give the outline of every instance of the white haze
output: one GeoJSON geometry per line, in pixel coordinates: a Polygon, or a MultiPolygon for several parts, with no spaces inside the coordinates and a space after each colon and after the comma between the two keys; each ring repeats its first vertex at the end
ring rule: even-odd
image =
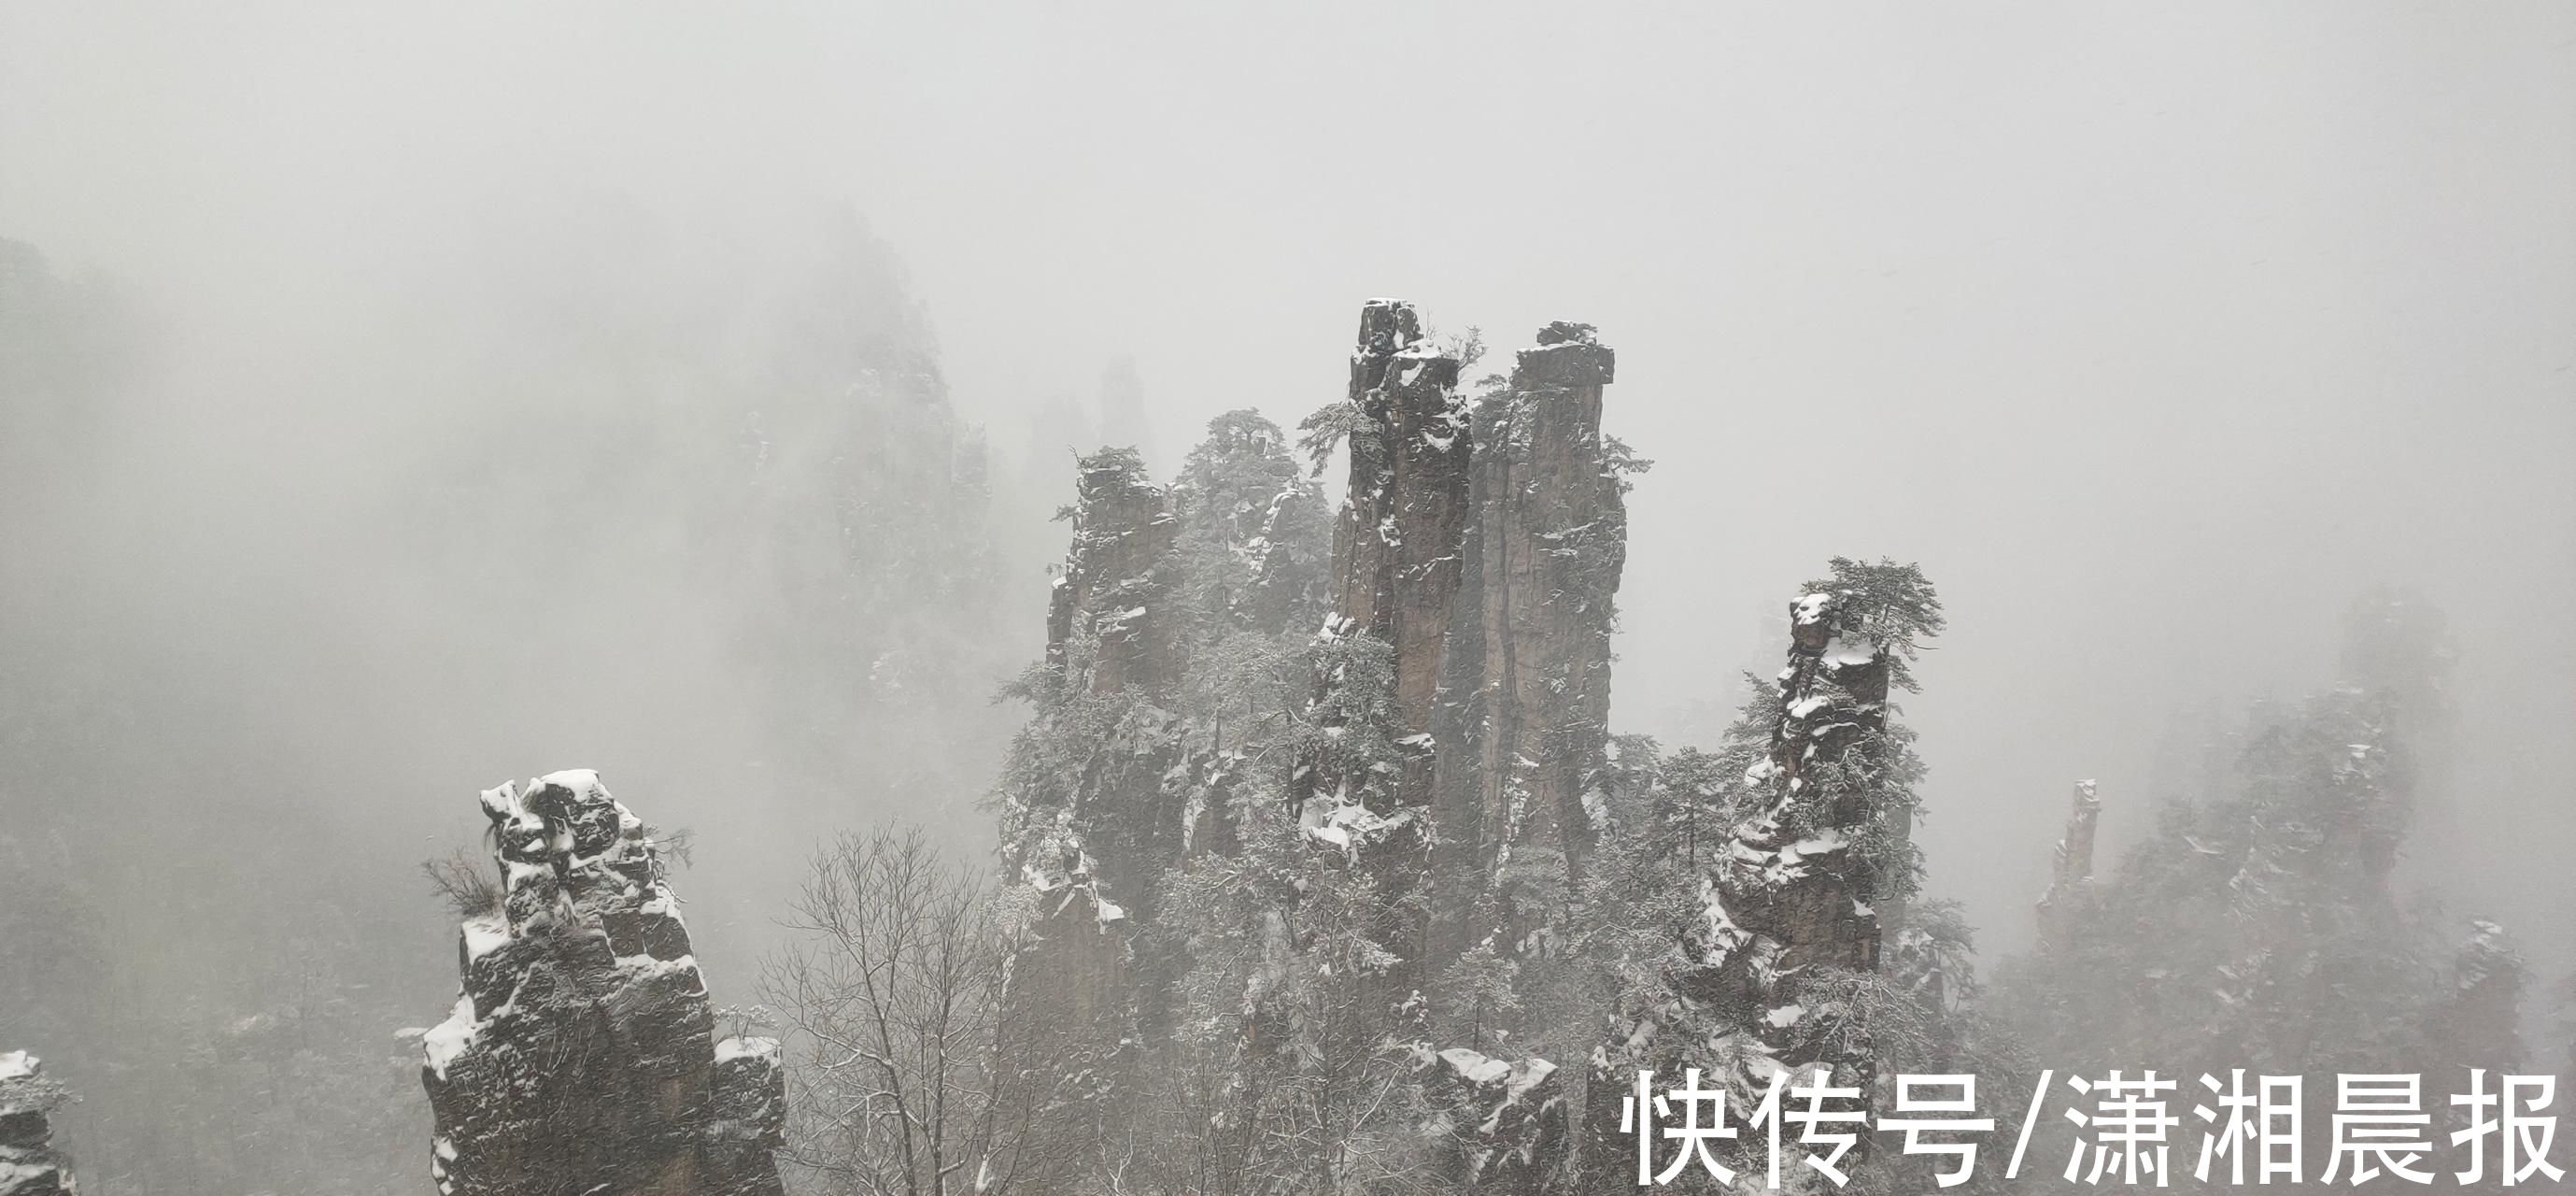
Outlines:
{"type": "MultiPolygon", "coordinates": [[[[707,856],[684,887],[711,911],[715,984],[736,991],[786,867],[831,820],[921,819],[975,841],[972,789],[761,805],[743,678],[727,672],[697,595],[624,588],[612,569],[559,577],[538,545],[476,577],[436,577],[374,548],[368,511],[448,458],[455,429],[523,404],[564,404],[545,425],[570,438],[616,388],[562,398],[524,382],[477,320],[548,338],[621,278],[581,234],[598,212],[731,238],[740,263],[794,263],[800,221],[845,205],[892,247],[935,326],[955,401],[1008,463],[1047,401],[1091,394],[1112,357],[1135,359],[1163,472],[1212,414],[1247,405],[1287,424],[1337,395],[1359,301],[1393,294],[1508,351],[1548,319],[1591,321],[1621,357],[1608,423],[1657,467],[1636,486],[1614,718],[1672,741],[1713,738],[1747,668],[1767,670],[1784,601],[1833,554],[1921,561],[1953,617],[1908,709],[1928,762],[1930,889],[1966,899],[1989,959],[2023,942],[2072,779],[2100,777],[2112,849],[2145,824],[2149,759],[2174,712],[2305,693],[2329,681],[2341,608],[2370,585],[2412,586],[2447,611],[2460,646],[2456,758],[2411,877],[2522,932],[2544,977],[2576,967],[2569,730],[2576,718],[2576,9],[2563,4],[2137,7],[1297,6],[1292,14],[1228,5],[343,6],[14,4],[0,9],[0,234],[116,280],[157,323],[167,352],[99,484],[15,517],[14,599],[151,659],[168,683],[142,734],[205,765],[182,791],[55,793],[94,807],[98,830],[259,817],[282,851],[380,854],[392,870],[471,835],[475,788],[557,767],[591,766],[650,817],[699,829],[707,856]]],[[[1033,655],[1043,619],[1044,496],[996,505],[994,535],[1011,548],[1006,637],[1033,655]]],[[[546,471],[565,443],[517,440],[495,471],[546,471]]],[[[445,953],[437,930],[387,951],[445,953]]]]}

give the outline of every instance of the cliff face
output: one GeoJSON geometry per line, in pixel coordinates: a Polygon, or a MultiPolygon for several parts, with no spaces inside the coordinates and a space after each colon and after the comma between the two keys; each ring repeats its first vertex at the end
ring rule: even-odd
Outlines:
{"type": "Polygon", "coordinates": [[[1588,326],[1558,323],[1541,330],[1536,347],[1521,350],[1507,389],[1478,408],[1475,428],[1474,525],[1463,547],[1467,571],[1451,629],[1448,694],[1456,713],[1441,729],[1437,817],[1445,926],[1434,938],[1451,956],[1488,933],[1499,932],[1504,951],[1526,951],[1562,898],[1593,835],[1583,800],[1603,766],[1607,741],[1613,601],[1625,560],[1626,515],[1622,487],[1601,431],[1603,389],[1614,377],[1615,357],[1588,326]]]}
{"type": "Polygon", "coordinates": [[[587,771],[568,771],[483,793],[505,884],[499,907],[463,922],[458,950],[463,990],[449,1019],[425,1033],[423,1078],[435,1119],[432,1173],[449,1196],[533,1196],[595,1191],[661,1196],[776,1196],[783,1191],[772,1157],[784,1124],[784,1082],[773,1039],[715,1039],[713,1013],[659,855],[640,822],[587,771]]]}
{"type": "MultiPolygon", "coordinates": [[[[1039,704],[1039,724],[1023,742],[1046,747],[1006,789],[1005,856],[1041,895],[1046,938],[1063,939],[1142,914],[1149,908],[1151,888],[1180,850],[1182,830],[1176,811],[1165,808],[1164,776],[1178,752],[1167,697],[1178,679],[1180,624],[1169,563],[1177,531],[1165,490],[1149,481],[1133,451],[1113,448],[1080,461],[1073,542],[1051,595],[1046,669],[1031,697],[1039,704]]],[[[1086,945],[1079,975],[1107,984],[1114,979],[1118,943],[1086,945]]],[[[1075,995],[1087,1010],[1113,998],[1107,991],[1090,995],[1087,981],[1075,995]]]]}
{"type": "Polygon", "coordinates": [[[1877,970],[1881,941],[1874,904],[1890,896],[1851,850],[1855,839],[1887,820],[1862,787],[1836,781],[1832,771],[1865,769],[1877,755],[1871,739],[1886,728],[1891,659],[1887,651],[1864,634],[1849,590],[1812,590],[1791,607],[1792,645],[1779,684],[1781,711],[1770,752],[1754,780],[1774,804],[1737,827],[1737,850],[1721,882],[1740,927],[1781,947],[1765,971],[1794,975],[1813,969],[1877,970]]]}
{"type": "Polygon", "coordinates": [[[1097,695],[1131,686],[1155,692],[1167,688],[1175,670],[1177,612],[1167,609],[1168,583],[1160,571],[1177,535],[1164,489],[1150,481],[1133,450],[1111,449],[1080,460],[1073,542],[1050,604],[1048,657],[1067,682],[1097,695]]]}
{"type": "MultiPolygon", "coordinates": [[[[1005,858],[1039,897],[1039,942],[1020,963],[1013,1005],[1034,1015],[1048,1064],[1081,1091],[1112,1092],[1138,1080],[1126,1042],[1161,1039],[1157,995],[1188,965],[1241,984],[1242,1060],[1259,1058],[1260,1084],[1226,1089],[1228,1100],[1280,1100],[1291,1076],[1346,1086],[1359,1074],[1419,1091],[1443,1126],[1429,1165],[1458,1187],[1490,1192],[1543,1191],[1566,1174],[1570,1072],[1532,1050],[1516,1003],[1475,996],[1540,972],[1561,986],[1563,922],[1594,828],[1590,797],[1605,767],[1612,605],[1625,557],[1624,456],[1601,432],[1602,400],[1615,360],[1586,325],[1551,324],[1519,358],[1509,382],[1472,413],[1457,390],[1462,356],[1431,341],[1411,304],[1376,299],[1363,306],[1344,403],[1308,422],[1322,443],[1346,432],[1349,472],[1327,561],[1311,541],[1321,497],[1298,474],[1274,426],[1249,411],[1220,416],[1167,495],[1123,449],[1083,459],[1069,554],[1050,609],[1048,663],[1023,688],[1037,709],[1003,785],[1005,858]],[[1134,930],[1158,926],[1162,877],[1187,860],[1197,888],[1270,909],[1191,943],[1134,930]]],[[[1276,1105],[1258,1121],[1219,1120],[1219,1155],[1340,1173],[1310,1158],[1272,1157],[1258,1138],[1341,1099],[1332,1086],[1312,1106],[1276,1105]]],[[[1122,1100],[1076,1100],[1056,1128],[1108,1129],[1122,1100]]]]}
{"type": "Polygon", "coordinates": [[[61,1092],[41,1075],[41,1061],[23,1051],[0,1053],[0,1196],[64,1196],[77,1190],[68,1162],[51,1149],[50,1112],[62,1098],[61,1092]]]}
{"type": "MultiPolygon", "coordinates": [[[[1914,891],[1919,865],[1907,836],[1922,767],[1907,730],[1892,721],[1891,693],[1913,690],[1910,661],[1945,625],[1934,589],[1914,566],[1835,559],[1830,578],[1811,582],[1789,610],[1791,645],[1775,683],[1751,699],[1713,757],[1676,757],[1663,801],[1720,799],[1710,811],[1725,827],[1712,851],[1689,850],[1700,877],[1699,912],[1681,926],[1675,952],[1656,979],[1625,994],[1595,1061],[1585,1107],[1587,1168],[1618,1159],[1619,1084],[1633,1081],[1636,1070],[1715,1066],[1713,1079],[1750,1107],[1778,1071],[1830,1070],[1835,1086],[1871,1091],[1876,1079],[1873,1008],[1900,997],[1938,1006],[1945,983],[1940,947],[1930,932],[1884,912],[1899,910],[1914,891]],[[1893,976],[1882,949],[1882,922],[1902,928],[1895,958],[1909,974],[1893,976]]],[[[1738,1168],[1760,1165],[1740,1143],[1718,1148],[1738,1168]]]]}
{"type": "Polygon", "coordinates": [[[1379,939],[1393,960],[1372,983],[1402,1005],[1403,1036],[1429,1039],[1429,1077],[1448,1126],[1443,1167],[1451,1181],[1492,1192],[1539,1190],[1561,1171],[1568,1142],[1563,1088],[1555,1062],[1529,1054],[1518,1024],[1475,994],[1550,966],[1556,926],[1593,833],[1585,801],[1606,756],[1612,604],[1626,553],[1622,467],[1601,431],[1602,399],[1616,362],[1587,325],[1552,324],[1520,355],[1508,384],[1470,414],[1454,390],[1462,362],[1427,343],[1411,306],[1381,299],[1365,306],[1350,375],[1350,477],[1333,549],[1334,618],[1326,626],[1325,736],[1345,744],[1342,757],[1314,765],[1302,809],[1309,822],[1333,822],[1364,801],[1362,857],[1393,923],[1379,939]],[[1383,705],[1355,700],[1369,655],[1346,647],[1365,639],[1385,655],[1383,705]],[[1370,740],[1391,746],[1382,758],[1347,750],[1370,740]],[[1331,720],[1376,720],[1383,725],[1342,726],[1331,720]]]}
{"type": "MultiPolygon", "coordinates": [[[[1160,974],[1136,956],[1135,928],[1152,915],[1157,887],[1185,845],[1185,818],[1168,781],[1182,758],[1181,721],[1174,709],[1186,624],[1172,558],[1179,528],[1166,490],[1149,479],[1136,452],[1118,447],[1083,457],[1079,463],[1072,543],[1052,592],[1046,664],[1024,693],[1038,706],[1035,721],[1016,746],[1002,793],[1005,815],[1002,855],[1037,899],[1034,939],[1015,966],[1008,1004],[1031,1025],[1031,1058],[1056,1098],[1038,1115],[1044,1139],[1089,1149],[1111,1137],[1125,1110],[1111,1096],[1133,1077],[1135,1029],[1143,1002],[1161,988],[1160,974]]],[[[1053,1191],[1052,1178],[1029,1181],[1037,1191],[1053,1191]]]]}
{"type": "MultiPolygon", "coordinates": [[[[1428,804],[1433,786],[1430,728],[1448,642],[1451,610],[1464,570],[1461,551],[1470,510],[1472,445],[1469,412],[1456,390],[1461,363],[1424,339],[1420,319],[1410,303],[1374,299],[1363,308],[1357,346],[1351,358],[1348,397],[1360,420],[1349,440],[1350,469],[1346,499],[1336,525],[1333,556],[1333,611],[1347,633],[1367,635],[1392,647],[1392,726],[1387,737],[1404,748],[1394,787],[1366,785],[1377,814],[1428,804]]],[[[1354,779],[1318,776],[1325,789],[1354,779]]]]}
{"type": "Polygon", "coordinates": [[[2451,992],[2431,1010],[2427,1072],[2442,1067],[2485,1067],[2502,1073],[2523,1065],[2529,1059],[2519,1031],[2520,1012],[2530,969],[2502,926],[2490,921],[2476,919],[2453,957],[2451,992]]]}

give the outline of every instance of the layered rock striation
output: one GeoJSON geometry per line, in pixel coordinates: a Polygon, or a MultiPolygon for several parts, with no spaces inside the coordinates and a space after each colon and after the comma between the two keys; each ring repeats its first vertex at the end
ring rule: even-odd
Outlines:
{"type": "Polygon", "coordinates": [[[466,919],[458,939],[462,991],[448,1020],[424,1033],[423,1079],[435,1117],[432,1174],[448,1196],[540,1196],[594,1192],[657,1196],[777,1196],[783,1191],[772,1153],[782,1138],[786,1097],[774,1039],[716,1038],[714,1014],[659,853],[646,827],[588,771],[566,771],[482,793],[503,879],[496,906],[466,919]]]}
{"type": "Polygon", "coordinates": [[[42,1075],[41,1061],[23,1051],[0,1053],[0,1196],[67,1196],[77,1190],[68,1161],[52,1148],[50,1114],[65,1098],[61,1089],[42,1075]]]}

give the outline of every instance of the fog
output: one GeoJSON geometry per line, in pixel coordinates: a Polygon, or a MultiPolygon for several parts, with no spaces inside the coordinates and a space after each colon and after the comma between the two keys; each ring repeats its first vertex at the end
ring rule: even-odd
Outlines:
{"type": "Polygon", "coordinates": [[[950,400],[993,450],[991,633],[975,659],[927,664],[980,696],[1037,655],[1070,467],[1066,399],[1097,412],[1104,369],[1133,361],[1149,465],[1167,475],[1214,414],[1249,405],[1287,426],[1340,395],[1357,305],[1390,294],[1509,350],[1550,319],[1589,321],[1620,355],[1605,422],[1643,456],[1621,602],[1613,723],[1675,743],[1713,741],[1751,672],[1774,669],[1787,600],[1834,555],[1921,562],[1952,617],[1904,709],[1926,761],[1928,890],[1963,899],[1989,959],[2025,947],[2072,781],[2100,778],[2108,859],[2151,824],[2156,749],[2178,717],[2328,685],[2344,607],[2373,586],[2410,589],[2446,612],[2458,649],[2453,740],[2408,852],[2407,885],[2518,930],[2541,977],[2575,969],[2576,805],[2564,759],[2576,698],[2576,8],[2538,4],[1784,9],[1697,7],[1001,5],[395,7],[13,5],[0,10],[0,233],[119,296],[143,346],[71,449],[12,450],[0,566],[21,704],[0,819],[62,833],[74,858],[122,861],[114,950],[183,993],[200,955],[280,953],[309,911],[246,908],[164,943],[152,902],[346,901],[384,939],[379,979],[427,1019],[444,1001],[450,929],[410,868],[478,835],[477,789],[556,768],[593,767],[644,817],[699,833],[687,887],[718,999],[738,999],[798,858],[830,828],[909,818],[965,851],[990,843],[980,790],[1020,714],[974,701],[936,762],[889,763],[894,735],[790,764],[782,708],[831,741],[846,710],[804,706],[739,629],[766,617],[771,543],[725,565],[691,498],[717,481],[619,474],[660,447],[732,435],[692,397],[790,377],[818,263],[900,280],[918,306],[866,318],[932,332],[950,400]],[[117,711],[117,730],[71,745],[36,710],[85,685],[117,711]]]}

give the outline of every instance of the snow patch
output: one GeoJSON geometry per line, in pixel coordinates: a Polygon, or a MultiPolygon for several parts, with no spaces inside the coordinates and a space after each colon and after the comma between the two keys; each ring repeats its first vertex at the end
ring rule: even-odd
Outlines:
{"type": "Polygon", "coordinates": [[[498,915],[487,915],[465,920],[461,926],[466,959],[469,963],[505,946],[512,938],[505,917],[498,915]]]}
{"type": "Polygon", "coordinates": [[[538,787],[559,786],[584,796],[596,793],[605,797],[604,786],[596,770],[588,769],[572,769],[553,772],[537,777],[538,787]]]}
{"type": "Polygon", "coordinates": [[[449,1065],[471,1045],[482,1026],[475,1018],[471,997],[460,996],[449,1018],[426,1032],[423,1036],[425,1062],[440,1081],[445,1082],[449,1065]]]}
{"type": "Polygon", "coordinates": [[[1492,1058],[1467,1048],[1450,1048],[1439,1052],[1439,1057],[1459,1075],[1471,1083],[1481,1085],[1495,1082],[1509,1075],[1512,1069],[1508,1062],[1492,1058]]]}
{"type": "Polygon", "coordinates": [[[773,1037],[757,1036],[729,1037],[716,1044],[714,1058],[716,1063],[721,1064],[733,1059],[753,1057],[762,1058],[775,1058],[779,1051],[779,1040],[773,1037]]]}
{"type": "Polygon", "coordinates": [[[1834,668],[1866,666],[1876,661],[1881,653],[1879,646],[1864,637],[1855,637],[1848,640],[1838,635],[1829,640],[1822,652],[1822,662],[1834,668]]]}

